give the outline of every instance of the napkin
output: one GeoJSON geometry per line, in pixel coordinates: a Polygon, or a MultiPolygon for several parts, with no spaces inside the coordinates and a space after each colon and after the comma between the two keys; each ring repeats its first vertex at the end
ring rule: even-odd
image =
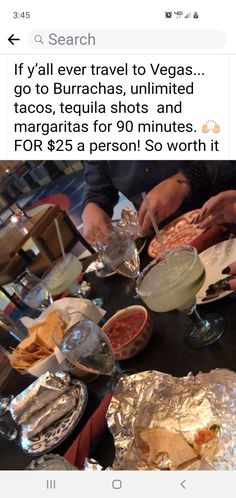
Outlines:
{"type": "Polygon", "coordinates": [[[106,415],[109,404],[113,394],[109,391],[104,397],[97,409],[95,411],[70,447],[64,455],[64,458],[70,463],[75,466],[79,469],[83,469],[84,463],[85,458],[92,455],[97,445],[101,439],[107,427],[106,415]]]}
{"type": "Polygon", "coordinates": [[[217,225],[208,229],[192,241],[190,245],[196,248],[198,252],[199,253],[216,244],[223,241],[224,240],[228,239],[229,235],[229,231],[228,230],[225,226],[221,225],[217,225]]]}
{"type": "Polygon", "coordinates": [[[54,302],[44,311],[41,314],[37,319],[33,319],[26,316],[21,318],[21,322],[22,322],[24,326],[28,327],[33,324],[38,323],[43,320],[49,314],[53,311],[57,310],[63,314],[74,313],[73,317],[73,321],[70,322],[70,326],[80,320],[80,315],[81,313],[85,315],[96,323],[98,323],[105,314],[105,310],[97,306],[91,301],[87,299],[79,298],[63,298],[54,302]]]}

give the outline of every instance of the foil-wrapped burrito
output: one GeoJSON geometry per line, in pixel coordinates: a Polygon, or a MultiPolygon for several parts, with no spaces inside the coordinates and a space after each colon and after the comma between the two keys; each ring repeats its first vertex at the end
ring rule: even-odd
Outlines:
{"type": "Polygon", "coordinates": [[[107,413],[108,426],[113,435],[116,449],[116,454],[113,466],[113,470],[192,469],[236,470],[236,372],[222,369],[218,369],[207,373],[199,373],[195,376],[190,373],[186,377],[176,378],[168,374],[154,371],[143,372],[121,378],[116,388],[107,413]]]}
{"type": "Polygon", "coordinates": [[[54,374],[47,372],[41,376],[32,384],[13,399],[10,405],[10,412],[14,420],[19,424],[25,423],[30,416],[43,407],[51,401],[56,399],[66,391],[67,391],[70,383],[70,375],[64,372],[58,372],[54,374]]]}
{"type": "Polygon", "coordinates": [[[76,403],[76,397],[77,393],[75,388],[71,388],[70,390],[61,396],[45,406],[39,410],[27,420],[27,424],[22,426],[23,434],[27,434],[27,438],[31,438],[35,436],[44,429],[50,426],[54,422],[58,420],[71,411],[75,407],[76,403]]]}
{"type": "Polygon", "coordinates": [[[112,470],[111,466],[104,469],[98,462],[93,459],[90,459],[86,458],[85,457],[84,466],[83,470],[90,471],[102,471],[106,470],[107,471],[112,470]]]}

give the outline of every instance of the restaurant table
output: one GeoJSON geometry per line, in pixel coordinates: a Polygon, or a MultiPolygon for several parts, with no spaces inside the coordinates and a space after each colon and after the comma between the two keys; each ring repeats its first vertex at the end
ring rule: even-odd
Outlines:
{"type": "Polygon", "coordinates": [[[16,276],[16,273],[19,267],[19,275],[26,267],[31,271],[37,275],[41,275],[53,262],[61,256],[61,249],[56,232],[55,219],[58,223],[65,251],[70,252],[75,245],[79,242],[92,254],[94,250],[77,229],[66,212],[60,210],[59,205],[52,205],[36,213],[20,227],[9,221],[6,227],[0,230],[0,285],[3,286],[12,282],[16,276]],[[26,250],[27,242],[29,247],[33,243],[37,248],[39,252],[36,256],[32,250],[26,250]]]}
{"type": "MultiPolygon", "coordinates": [[[[26,223],[19,228],[18,224],[11,223],[9,218],[8,223],[0,232],[0,290],[13,302],[15,302],[15,297],[8,293],[4,286],[12,282],[17,275],[24,271],[25,267],[29,265],[32,261],[32,257],[28,255],[34,253],[31,251],[25,251],[24,247],[28,241],[32,241],[38,249],[40,257],[42,256],[42,262],[46,268],[51,264],[52,259],[48,253],[47,247],[41,242],[41,235],[43,231],[58,215],[61,209],[57,206],[51,206],[43,211],[42,211],[26,221],[26,223]]],[[[17,306],[19,306],[16,301],[17,306]]]]}
{"type": "MultiPolygon", "coordinates": [[[[155,370],[168,373],[174,376],[180,377],[186,375],[191,371],[196,375],[199,371],[206,372],[216,368],[227,368],[236,371],[236,297],[234,294],[214,303],[202,305],[198,308],[202,316],[209,312],[215,312],[221,314],[225,320],[225,332],[221,339],[214,344],[198,350],[190,349],[184,344],[184,337],[186,328],[190,322],[183,312],[175,311],[164,313],[158,313],[150,312],[154,327],[153,334],[150,341],[143,351],[131,359],[120,362],[120,368],[132,372],[155,370]]],[[[104,307],[107,311],[106,319],[119,309],[134,304],[143,304],[140,300],[135,298],[135,284],[130,280],[118,275],[103,279],[98,279],[94,273],[86,274],[86,279],[91,282],[94,296],[104,298],[104,307]]],[[[100,402],[111,385],[109,377],[100,376],[94,381],[87,384],[89,394],[88,405],[82,418],[76,428],[64,442],[52,451],[62,456],[75,439],[84,425],[100,402]]],[[[33,459],[27,455],[13,442],[9,442],[1,437],[0,442],[0,469],[23,469],[33,459]]],[[[101,440],[93,456],[104,466],[111,465],[114,457],[114,446],[112,437],[107,430],[101,440]]],[[[29,376],[13,371],[1,390],[6,394],[16,394],[34,380],[29,376]]],[[[148,258],[144,253],[142,259],[142,265],[147,264],[148,258]]]]}
{"type": "Polygon", "coordinates": [[[39,238],[41,232],[52,220],[56,218],[60,210],[59,206],[51,206],[46,209],[42,211],[26,221],[24,225],[20,229],[17,224],[9,222],[5,228],[3,228],[0,234],[0,259],[4,259],[4,257],[11,257],[20,252],[29,239],[32,239],[36,246],[38,247],[39,251],[43,252],[44,257],[48,259],[49,263],[51,262],[45,249],[40,243],[39,238]]]}

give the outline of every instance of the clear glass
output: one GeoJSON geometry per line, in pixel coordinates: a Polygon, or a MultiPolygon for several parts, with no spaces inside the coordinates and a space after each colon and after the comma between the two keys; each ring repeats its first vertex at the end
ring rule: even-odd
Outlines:
{"type": "Polygon", "coordinates": [[[62,257],[58,259],[46,273],[43,278],[44,283],[50,291],[53,297],[60,294],[67,290],[73,295],[81,295],[81,290],[80,285],[76,282],[76,278],[79,276],[82,271],[82,265],[80,261],[77,257],[70,253],[65,255],[65,258],[62,257]]]}
{"type": "Polygon", "coordinates": [[[1,420],[0,421],[0,436],[1,436],[10,441],[12,441],[16,439],[18,435],[18,433],[17,429],[14,428],[9,426],[7,423],[1,420]]]}
{"type": "Polygon", "coordinates": [[[96,276],[100,278],[105,278],[114,274],[115,272],[113,269],[104,264],[101,258],[100,254],[98,254],[98,256],[94,263],[95,273],[96,271],[96,276]]]}
{"type": "Polygon", "coordinates": [[[96,240],[95,246],[104,265],[122,275],[135,280],[139,274],[139,270],[140,264],[138,251],[135,243],[130,234],[126,230],[121,227],[111,225],[111,230],[107,236],[101,240],[96,240]]]}
{"type": "Polygon", "coordinates": [[[5,413],[8,411],[9,407],[11,402],[14,397],[13,395],[7,395],[9,396],[1,395],[0,396],[0,417],[5,413]]]}
{"type": "Polygon", "coordinates": [[[61,353],[69,362],[69,363],[82,370],[92,373],[112,376],[116,373],[115,362],[111,344],[106,335],[97,324],[84,315],[81,314],[80,320],[70,326],[62,339],[58,341],[54,335],[54,340],[61,353]]]}
{"type": "Polygon", "coordinates": [[[44,281],[40,279],[29,271],[24,271],[21,275],[17,277],[13,284],[13,288],[18,297],[28,306],[33,309],[36,309],[41,311],[46,309],[53,301],[51,293],[44,281]]]}
{"type": "Polygon", "coordinates": [[[25,338],[26,334],[23,333],[15,324],[13,320],[4,313],[5,312],[0,311],[0,351],[1,349],[4,353],[8,353],[11,354],[12,350],[25,338]]]}
{"type": "Polygon", "coordinates": [[[150,309],[156,312],[166,312],[177,309],[186,313],[192,321],[192,325],[187,331],[185,341],[188,346],[194,348],[200,348],[208,345],[219,339],[223,333],[223,319],[220,317],[212,316],[205,320],[202,320],[196,310],[196,295],[202,286],[205,280],[205,270],[195,248],[187,246],[183,246],[167,252],[147,266],[138,278],[136,290],[138,294],[150,309]]]}

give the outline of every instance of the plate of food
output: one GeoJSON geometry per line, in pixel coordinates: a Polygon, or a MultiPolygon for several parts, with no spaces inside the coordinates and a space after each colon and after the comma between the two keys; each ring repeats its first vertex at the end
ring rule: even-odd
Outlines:
{"type": "MultiPolygon", "coordinates": [[[[160,231],[160,236],[164,245],[167,251],[179,246],[191,244],[193,241],[195,239],[205,231],[201,229],[192,222],[199,214],[200,210],[198,209],[186,213],[180,216],[171,222],[162,229],[160,231]]],[[[163,252],[162,247],[155,236],[150,243],[148,247],[148,255],[152,258],[157,258],[163,252]]]]}
{"type": "Polygon", "coordinates": [[[71,432],[77,424],[82,416],[87,403],[87,389],[84,383],[78,380],[71,380],[69,374],[64,372],[58,372],[54,374],[47,372],[38,379],[21,393],[12,400],[10,407],[10,412],[13,419],[18,425],[20,434],[19,438],[22,449],[28,454],[34,456],[40,456],[52,450],[62,442],[71,432]]]}
{"type": "Polygon", "coordinates": [[[236,260],[236,238],[232,238],[225,241],[218,243],[202,252],[199,256],[206,270],[206,278],[202,287],[199,291],[196,297],[197,299],[197,304],[204,304],[216,301],[230,295],[233,291],[224,289],[226,283],[232,277],[223,275],[221,271],[236,260]]]}

